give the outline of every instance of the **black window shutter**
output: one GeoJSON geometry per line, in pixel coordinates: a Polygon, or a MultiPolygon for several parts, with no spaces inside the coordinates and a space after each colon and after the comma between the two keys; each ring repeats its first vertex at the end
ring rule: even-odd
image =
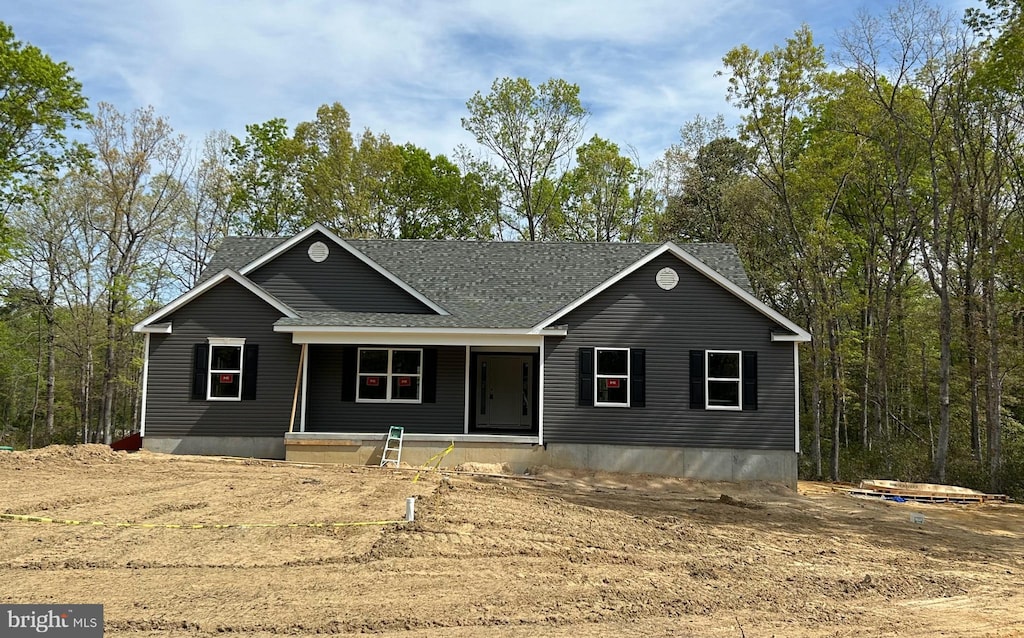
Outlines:
{"type": "Polygon", "coordinates": [[[207,394],[208,372],[208,344],[204,343],[198,343],[194,345],[193,370],[193,375],[191,393],[191,398],[197,400],[205,400],[207,394]]]}
{"type": "Polygon", "coordinates": [[[353,347],[344,347],[342,351],[341,400],[348,402],[355,401],[356,397],[357,373],[357,348],[353,347]]]}
{"type": "Polygon", "coordinates": [[[423,372],[421,381],[422,383],[422,403],[436,403],[437,374],[437,349],[423,349],[423,372]]]}
{"type": "Polygon", "coordinates": [[[579,348],[578,353],[578,364],[577,368],[578,376],[578,405],[583,406],[590,406],[594,405],[594,350],[591,348],[579,348]]]}
{"type": "Polygon", "coordinates": [[[704,392],[705,384],[705,354],[703,350],[690,350],[689,377],[689,383],[690,405],[690,409],[705,409],[705,396],[704,392]]]}
{"type": "Polygon", "coordinates": [[[757,351],[744,351],[742,354],[742,394],[743,392],[742,407],[743,410],[757,410],[758,405],[757,396],[757,351]]]}
{"type": "Polygon", "coordinates": [[[250,344],[246,344],[243,348],[242,381],[241,396],[241,400],[256,400],[258,369],[258,345],[250,344]]]}
{"type": "Polygon", "coordinates": [[[630,352],[630,403],[631,407],[645,407],[645,349],[633,348],[630,352]]]}

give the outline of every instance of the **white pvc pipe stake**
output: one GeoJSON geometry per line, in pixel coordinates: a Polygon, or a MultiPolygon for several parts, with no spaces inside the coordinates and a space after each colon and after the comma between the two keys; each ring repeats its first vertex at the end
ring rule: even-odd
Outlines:
{"type": "Polygon", "coordinates": [[[406,522],[413,522],[415,518],[415,497],[409,497],[406,501],[406,522]]]}

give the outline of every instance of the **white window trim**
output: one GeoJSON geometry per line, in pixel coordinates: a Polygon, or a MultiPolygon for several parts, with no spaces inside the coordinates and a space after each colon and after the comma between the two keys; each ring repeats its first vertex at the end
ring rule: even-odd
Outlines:
{"type": "Polygon", "coordinates": [[[208,341],[207,390],[207,401],[241,401],[244,363],[244,338],[211,338],[208,341]],[[217,374],[238,374],[238,397],[218,397],[212,396],[212,375],[217,374]],[[213,347],[239,347],[239,366],[237,370],[231,369],[213,369],[213,347]]]}
{"type": "Polygon", "coordinates": [[[724,350],[705,350],[705,378],[704,382],[705,402],[705,410],[711,410],[734,411],[742,411],[743,401],[743,396],[742,351],[724,350]],[[737,395],[738,401],[736,406],[712,405],[710,402],[710,394],[709,389],[711,381],[728,382],[736,382],[738,390],[737,395]],[[711,354],[731,354],[736,355],[738,362],[738,377],[711,377],[710,374],[709,358],[711,354]]]}
{"type": "Polygon", "coordinates": [[[423,389],[423,372],[424,360],[422,348],[399,348],[368,347],[359,349],[357,353],[356,398],[356,403],[393,403],[416,404],[422,403],[423,389]],[[377,351],[384,350],[388,352],[387,372],[381,373],[363,373],[360,368],[361,362],[361,352],[366,351],[377,351]],[[418,352],[420,357],[419,372],[415,374],[404,373],[396,374],[392,372],[393,354],[401,351],[418,352]],[[360,379],[365,376],[386,377],[386,399],[373,399],[360,397],[360,390],[361,386],[360,379]],[[402,376],[415,377],[419,379],[416,399],[402,399],[392,398],[392,378],[402,376]]]}
{"type": "Polygon", "coordinates": [[[630,401],[632,388],[631,369],[631,359],[630,348],[594,347],[594,407],[601,407],[626,408],[630,407],[630,401]],[[626,395],[626,402],[604,402],[599,400],[598,385],[599,378],[615,378],[620,379],[624,376],[620,374],[598,374],[598,351],[622,351],[626,352],[626,371],[625,378],[627,382],[626,395]]]}

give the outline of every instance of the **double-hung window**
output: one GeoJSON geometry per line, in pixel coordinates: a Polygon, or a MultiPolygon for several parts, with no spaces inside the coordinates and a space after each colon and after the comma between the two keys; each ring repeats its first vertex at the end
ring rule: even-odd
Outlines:
{"type": "Polygon", "coordinates": [[[642,408],[646,406],[646,348],[606,348],[589,346],[577,348],[577,405],[584,406],[642,408]]]}
{"type": "Polygon", "coordinates": [[[723,351],[707,350],[705,354],[705,368],[707,372],[705,384],[706,409],[713,410],[742,410],[742,353],[738,351],[723,351]]]}
{"type": "Polygon", "coordinates": [[[207,400],[219,400],[236,401],[241,400],[242,387],[244,339],[221,339],[209,338],[207,400]]]}
{"type": "Polygon", "coordinates": [[[601,406],[630,407],[630,350],[626,348],[595,348],[595,358],[596,364],[594,405],[601,406]]]}
{"type": "Polygon", "coordinates": [[[422,397],[423,349],[410,349],[360,348],[358,352],[358,368],[357,401],[366,402],[390,402],[421,403],[422,397]]]}
{"type": "Polygon", "coordinates": [[[259,345],[252,343],[247,343],[245,338],[232,338],[210,337],[205,341],[193,344],[191,399],[201,401],[244,401],[256,399],[258,372],[258,359],[259,345]]]}

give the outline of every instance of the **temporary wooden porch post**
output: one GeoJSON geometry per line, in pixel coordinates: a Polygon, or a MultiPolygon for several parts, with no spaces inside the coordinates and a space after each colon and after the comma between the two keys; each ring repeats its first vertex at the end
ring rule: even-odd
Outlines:
{"type": "Polygon", "coordinates": [[[289,432],[290,433],[294,432],[294,425],[295,417],[301,384],[304,361],[308,345],[304,343],[301,348],[294,393],[290,419],[289,432]]]}

